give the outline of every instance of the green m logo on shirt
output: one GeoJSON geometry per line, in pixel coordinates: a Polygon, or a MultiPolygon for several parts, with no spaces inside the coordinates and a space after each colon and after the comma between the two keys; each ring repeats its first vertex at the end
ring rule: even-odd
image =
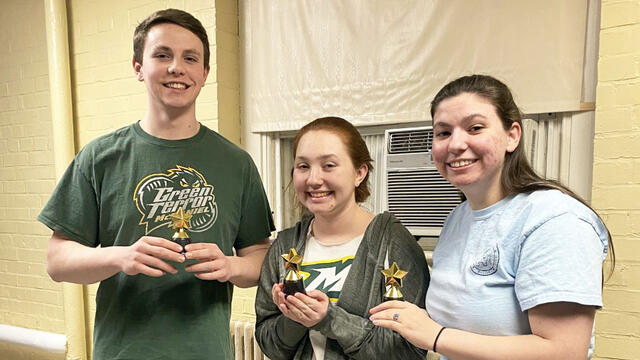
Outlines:
{"type": "Polygon", "coordinates": [[[305,289],[310,290],[319,290],[325,293],[333,303],[337,302],[343,286],[353,261],[354,256],[349,256],[344,258],[321,261],[302,263],[301,268],[301,273],[304,279],[305,289]]]}
{"type": "Polygon", "coordinates": [[[181,207],[187,213],[192,215],[190,231],[195,232],[201,232],[210,228],[216,221],[218,212],[213,185],[208,184],[203,175],[193,168],[176,165],[175,169],[169,169],[166,173],[155,173],[147,176],[140,180],[134,191],[133,198],[138,210],[142,216],[138,224],[145,226],[145,235],[149,234],[156,229],[165,226],[170,226],[171,222],[169,215],[175,212],[181,207]]]}

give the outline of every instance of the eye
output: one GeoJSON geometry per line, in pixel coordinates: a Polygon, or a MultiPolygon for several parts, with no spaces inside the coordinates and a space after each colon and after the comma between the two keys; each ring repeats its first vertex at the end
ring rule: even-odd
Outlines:
{"type": "Polygon", "coordinates": [[[183,179],[181,179],[179,183],[182,187],[187,187],[189,186],[187,182],[183,179]]]}
{"type": "Polygon", "coordinates": [[[483,125],[477,124],[472,126],[469,129],[469,131],[473,133],[473,132],[477,132],[481,131],[484,127],[483,125]]]}
{"type": "Polygon", "coordinates": [[[199,61],[198,58],[189,56],[184,58],[186,59],[185,60],[189,62],[197,63],[199,61]]]}
{"type": "Polygon", "coordinates": [[[447,130],[440,130],[435,133],[435,137],[438,138],[445,138],[449,136],[450,136],[451,133],[447,130]]]}
{"type": "Polygon", "coordinates": [[[308,165],[305,163],[300,163],[295,166],[296,169],[303,170],[308,169],[308,165]]]}
{"type": "Polygon", "coordinates": [[[331,168],[335,168],[337,165],[334,163],[325,163],[323,166],[326,168],[331,169],[331,168]]]}
{"type": "Polygon", "coordinates": [[[155,58],[162,59],[168,59],[169,57],[169,55],[165,53],[158,53],[154,55],[155,58]]]}

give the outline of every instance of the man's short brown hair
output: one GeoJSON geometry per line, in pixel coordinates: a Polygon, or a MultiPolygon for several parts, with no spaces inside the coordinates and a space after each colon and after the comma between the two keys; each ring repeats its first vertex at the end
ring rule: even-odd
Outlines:
{"type": "Polygon", "coordinates": [[[142,64],[145,42],[148,33],[153,26],[164,23],[171,23],[182,27],[190,31],[200,39],[203,45],[204,55],[204,67],[209,68],[210,51],[208,37],[205,29],[199,20],[190,14],[182,10],[174,9],[166,9],[157,11],[150,15],[137,26],[134,33],[133,43],[134,57],[135,61],[142,64]]]}

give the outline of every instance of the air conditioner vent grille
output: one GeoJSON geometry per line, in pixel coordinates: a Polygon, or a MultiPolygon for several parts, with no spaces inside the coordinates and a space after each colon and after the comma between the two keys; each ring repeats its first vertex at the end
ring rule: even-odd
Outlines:
{"type": "Polygon", "coordinates": [[[388,208],[406,227],[442,227],[447,216],[460,202],[459,191],[444,179],[434,168],[402,171],[391,171],[387,173],[388,208]]]}
{"type": "Polygon", "coordinates": [[[426,152],[431,151],[433,136],[433,131],[429,127],[429,129],[398,131],[393,132],[389,136],[389,153],[392,154],[411,153],[418,152],[426,152]]]}

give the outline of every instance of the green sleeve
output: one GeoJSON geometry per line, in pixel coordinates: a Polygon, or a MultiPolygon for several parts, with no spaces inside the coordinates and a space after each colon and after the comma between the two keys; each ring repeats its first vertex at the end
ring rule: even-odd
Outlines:
{"type": "Polygon", "coordinates": [[[87,246],[95,247],[99,245],[98,232],[98,224],[99,216],[97,195],[94,186],[81,166],[81,153],[73,161],[67,169],[57,185],[49,200],[37,218],[41,222],[53,230],[60,232],[70,239],[87,246]]]}
{"type": "Polygon", "coordinates": [[[245,186],[243,190],[241,216],[238,233],[234,246],[237,250],[254,244],[270,235],[271,231],[275,230],[271,211],[263,185],[256,167],[251,158],[247,155],[248,161],[246,175],[244,180],[245,186]]]}

